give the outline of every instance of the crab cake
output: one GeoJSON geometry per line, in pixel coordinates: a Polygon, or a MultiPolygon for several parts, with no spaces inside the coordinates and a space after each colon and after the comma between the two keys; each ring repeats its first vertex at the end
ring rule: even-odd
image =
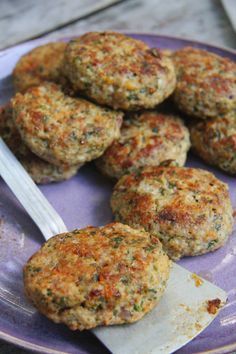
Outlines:
{"type": "Polygon", "coordinates": [[[224,58],[217,55],[201,49],[186,47],[175,52],[173,56],[176,68],[177,76],[177,85],[173,97],[175,102],[179,109],[188,114],[194,116],[204,119],[224,115],[236,109],[236,63],[227,58],[224,58]]]}
{"type": "Polygon", "coordinates": [[[20,92],[24,92],[30,87],[39,85],[46,81],[50,81],[58,83],[61,83],[62,78],[61,65],[63,60],[66,43],[60,42],[56,42],[52,43],[49,43],[35,48],[20,58],[15,67],[13,72],[13,76],[14,86],[16,90],[20,92]]]}
{"type": "Polygon", "coordinates": [[[145,43],[126,36],[120,33],[108,32],[91,32],[71,41],[66,48],[64,65],[65,73],[71,82],[75,90],[82,90],[86,95],[100,104],[104,104],[116,109],[131,110],[138,110],[144,108],[152,108],[161,102],[173,92],[176,84],[176,78],[173,63],[157,49],[150,49],[145,43]]]}
{"type": "Polygon", "coordinates": [[[226,117],[221,117],[201,122],[197,122],[197,124],[192,124],[190,127],[191,137],[193,149],[197,155],[204,159],[203,160],[212,165],[215,165],[223,170],[232,174],[236,174],[236,112],[230,116],[226,117]]]}
{"type": "Polygon", "coordinates": [[[214,175],[209,172],[199,169],[179,167],[146,167],[140,172],[123,176],[115,186],[111,201],[111,205],[117,221],[123,222],[133,227],[143,229],[159,237],[162,242],[164,249],[171,258],[176,260],[184,256],[190,256],[203,254],[217,249],[224,244],[232,230],[233,224],[233,212],[228,192],[228,188],[226,184],[218,180],[214,175]]]}
{"type": "Polygon", "coordinates": [[[18,92],[12,101],[15,122],[23,140],[32,151],[40,157],[51,163],[59,166],[64,165],[70,166],[84,163],[91,160],[99,157],[113,141],[119,137],[123,113],[100,107],[86,100],[78,98],[72,98],[64,94],[57,85],[48,83],[37,87],[32,87],[23,95],[18,92]]]}
{"type": "Polygon", "coordinates": [[[39,158],[37,155],[33,154],[23,142],[13,120],[12,113],[12,108],[10,104],[8,104],[4,107],[0,108],[0,134],[6,143],[19,160],[36,183],[42,184],[43,183],[56,182],[64,180],[69,178],[75,175],[77,171],[80,166],[72,166],[68,167],[64,166],[56,166],[45,161],[39,158]]]}
{"type": "Polygon", "coordinates": [[[170,261],[162,249],[161,243],[157,237],[142,231],[132,229],[128,226],[116,222],[102,227],[89,227],[55,236],[45,243],[40,250],[31,257],[24,268],[24,280],[26,295],[41,312],[56,323],[63,323],[73,330],[80,330],[89,329],[101,325],[110,325],[135,322],[140,319],[158,303],[166,287],[170,269],[170,261]]]}
{"type": "Polygon", "coordinates": [[[111,177],[119,178],[124,174],[131,172],[143,166],[150,165],[155,165],[157,166],[166,160],[175,160],[177,165],[183,166],[185,164],[187,152],[190,146],[189,133],[182,120],[176,116],[172,115],[168,115],[156,112],[144,112],[124,121],[121,131],[121,135],[119,139],[114,142],[97,161],[98,168],[105,174],[111,177]]]}

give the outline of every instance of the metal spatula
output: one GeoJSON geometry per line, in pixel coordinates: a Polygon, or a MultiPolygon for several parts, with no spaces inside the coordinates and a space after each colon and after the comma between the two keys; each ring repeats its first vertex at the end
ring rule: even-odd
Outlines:
{"type": "MultiPolygon", "coordinates": [[[[156,307],[140,321],[131,325],[123,325],[97,328],[92,332],[115,354],[147,354],[170,353],[180,348],[196,336],[209,325],[217,314],[210,314],[207,310],[207,305],[209,300],[220,299],[222,307],[225,304],[227,297],[226,293],[221,289],[205,280],[198,278],[190,272],[174,263],[166,291],[161,301],[156,307]]],[[[41,231],[46,240],[56,234],[68,231],[65,224],[43,195],[19,162],[11,152],[0,137],[0,172],[2,177],[24,207],[41,231]]]]}

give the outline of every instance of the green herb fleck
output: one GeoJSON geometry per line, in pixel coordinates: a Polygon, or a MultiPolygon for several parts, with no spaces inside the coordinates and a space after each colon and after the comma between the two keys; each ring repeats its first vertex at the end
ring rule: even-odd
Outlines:
{"type": "Polygon", "coordinates": [[[221,137],[221,132],[219,130],[215,130],[214,133],[213,137],[217,139],[220,139],[221,137]]]}
{"type": "Polygon", "coordinates": [[[133,307],[135,311],[140,312],[141,310],[140,305],[134,304],[134,306],[133,307]]]}
{"type": "Polygon", "coordinates": [[[121,277],[121,282],[125,285],[129,284],[130,280],[128,276],[126,275],[125,275],[121,277]]]}
{"type": "Polygon", "coordinates": [[[152,288],[149,288],[148,291],[153,293],[157,293],[157,290],[152,288]]]}
{"type": "Polygon", "coordinates": [[[94,274],[92,278],[94,280],[92,281],[96,281],[95,282],[99,280],[99,275],[98,274],[94,274]]]}
{"type": "Polygon", "coordinates": [[[70,139],[73,140],[77,140],[77,135],[75,131],[72,131],[70,135],[70,139]]]}
{"type": "Polygon", "coordinates": [[[47,289],[47,296],[51,296],[52,294],[52,293],[51,289],[47,289]]]}
{"type": "Polygon", "coordinates": [[[33,273],[36,273],[41,271],[41,267],[39,267],[29,266],[29,271],[33,273]]]}
{"type": "Polygon", "coordinates": [[[164,196],[165,194],[165,190],[162,186],[159,190],[161,195],[164,196]]]}
{"type": "Polygon", "coordinates": [[[215,230],[218,231],[221,229],[221,224],[220,223],[216,223],[215,226],[215,230]]]}
{"type": "Polygon", "coordinates": [[[123,241],[123,237],[118,236],[118,237],[111,238],[113,239],[111,240],[115,243],[114,248],[118,248],[122,241],[123,241]]]}
{"type": "Polygon", "coordinates": [[[132,92],[127,96],[127,98],[129,101],[133,100],[137,100],[138,98],[137,94],[132,92]]]}
{"type": "Polygon", "coordinates": [[[58,304],[59,306],[63,307],[67,306],[67,298],[63,296],[59,299],[58,304]]]}
{"type": "Polygon", "coordinates": [[[151,245],[149,246],[144,248],[145,251],[149,252],[153,251],[156,247],[156,245],[151,245]]]}
{"type": "Polygon", "coordinates": [[[152,132],[157,133],[158,133],[159,129],[158,127],[154,127],[153,129],[152,127],[152,132]]]}
{"type": "Polygon", "coordinates": [[[143,309],[143,299],[140,304],[140,305],[136,304],[135,303],[133,307],[134,311],[139,312],[141,312],[143,309]]]}
{"type": "Polygon", "coordinates": [[[168,186],[170,189],[174,189],[176,186],[176,184],[169,181],[168,182],[168,186]]]}
{"type": "Polygon", "coordinates": [[[209,242],[207,248],[208,249],[212,248],[218,241],[219,240],[213,240],[209,242]]]}

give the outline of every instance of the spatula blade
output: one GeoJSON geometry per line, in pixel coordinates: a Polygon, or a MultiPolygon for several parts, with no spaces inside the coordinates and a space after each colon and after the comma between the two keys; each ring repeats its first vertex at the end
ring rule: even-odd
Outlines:
{"type": "Polygon", "coordinates": [[[197,278],[190,272],[174,263],[166,291],[161,301],[155,308],[140,321],[134,324],[128,325],[104,327],[96,328],[93,332],[106,346],[114,354],[147,354],[172,353],[190,341],[208,326],[216,316],[218,311],[214,314],[208,313],[207,308],[208,301],[216,298],[221,300],[221,307],[226,303],[227,295],[225,291],[205,280],[201,278],[197,278]]]}

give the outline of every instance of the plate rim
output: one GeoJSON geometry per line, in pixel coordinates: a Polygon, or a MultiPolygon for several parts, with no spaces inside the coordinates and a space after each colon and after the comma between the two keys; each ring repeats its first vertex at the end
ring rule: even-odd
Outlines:
{"type": "Polygon", "coordinates": [[[230,47],[224,46],[220,46],[212,44],[206,41],[201,41],[189,38],[187,38],[179,36],[174,36],[170,35],[160,34],[154,32],[132,31],[119,31],[117,32],[125,33],[131,35],[133,34],[144,35],[155,37],[159,37],[168,39],[172,39],[181,41],[186,42],[192,42],[201,45],[205,45],[214,48],[224,51],[230,52],[232,54],[236,55],[236,49],[234,49],[230,47]]]}
{"type": "MultiPolygon", "coordinates": [[[[210,43],[211,42],[197,40],[189,38],[182,37],[180,36],[176,36],[161,34],[154,32],[133,31],[131,30],[126,31],[124,30],[107,30],[110,31],[123,33],[129,35],[142,35],[154,37],[159,37],[165,39],[170,39],[186,42],[192,42],[200,45],[207,46],[224,51],[229,52],[234,55],[236,55],[236,49],[231,48],[231,47],[215,45],[210,43]]],[[[52,37],[54,38],[43,36],[45,37],[38,37],[34,39],[25,41],[19,43],[0,50],[0,56],[5,52],[9,51],[13,49],[17,49],[17,47],[21,47],[22,45],[29,44],[36,42],[54,42],[58,40],[60,41],[67,40],[71,39],[71,38],[79,36],[87,32],[83,31],[78,31],[78,33],[74,35],[62,36],[58,35],[60,36],[52,37]]],[[[100,32],[104,32],[105,30],[101,31],[97,31],[100,32]]]]}
{"type": "Polygon", "coordinates": [[[70,354],[70,353],[62,351],[60,351],[36,344],[33,343],[29,341],[22,339],[19,338],[9,334],[1,330],[0,333],[0,339],[3,340],[7,343],[13,344],[18,347],[29,350],[31,350],[38,353],[47,354],[70,354]],[[47,351],[44,350],[46,349],[47,351]]]}
{"type": "MultiPolygon", "coordinates": [[[[221,51],[228,52],[236,56],[236,49],[231,48],[226,46],[220,46],[212,44],[208,42],[177,36],[167,35],[163,34],[159,34],[155,32],[147,32],[132,30],[124,31],[126,30],[117,30],[113,29],[108,31],[118,32],[123,33],[129,35],[139,35],[151,37],[156,37],[176,41],[181,41],[186,43],[192,42],[193,44],[197,44],[201,46],[207,46],[213,49],[217,49],[221,51]]],[[[24,349],[28,349],[38,353],[47,354],[69,354],[69,352],[60,351],[44,346],[42,346],[9,334],[1,330],[0,331],[0,339],[8,343],[15,345],[24,349]]],[[[24,41],[19,43],[0,50],[0,61],[2,56],[6,53],[21,47],[27,44],[52,42],[69,40],[72,38],[82,35],[86,31],[79,31],[74,35],[62,36],[58,35],[58,36],[52,38],[48,37],[40,37],[30,40],[24,41]]],[[[236,342],[235,342],[209,350],[199,352],[196,354],[223,354],[230,353],[236,349],[236,342]]],[[[98,32],[103,32],[107,30],[103,30],[98,32]]]]}

